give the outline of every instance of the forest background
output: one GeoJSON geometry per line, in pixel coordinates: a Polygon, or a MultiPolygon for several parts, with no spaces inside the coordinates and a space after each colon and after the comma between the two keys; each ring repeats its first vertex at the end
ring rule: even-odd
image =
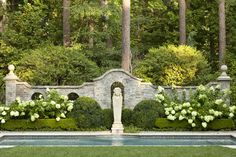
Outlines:
{"type": "MultiPolygon", "coordinates": [[[[6,2],[2,0],[0,12],[1,21],[0,44],[0,101],[4,103],[4,83],[3,79],[8,72],[7,67],[10,63],[16,65],[16,74],[24,81],[26,81],[33,85],[79,85],[86,81],[90,81],[111,68],[121,68],[122,50],[122,0],[116,0],[10,0],[6,2]],[[63,12],[66,4],[70,12],[63,12]],[[66,17],[69,22],[69,27],[65,27],[66,17]],[[68,31],[70,36],[66,36],[64,31],[68,31]]],[[[131,16],[130,30],[132,61],[132,73],[136,76],[140,77],[157,85],[189,85],[204,84],[214,79],[218,76],[219,68],[219,0],[186,0],[186,45],[191,47],[179,48],[179,0],[131,0],[131,16]],[[170,59],[169,51],[176,51],[183,51],[178,57],[177,64],[174,59],[170,59]],[[200,57],[194,54],[200,53],[200,57]],[[188,61],[192,63],[187,65],[188,61]],[[191,57],[195,56],[195,60],[191,57]]],[[[226,47],[224,61],[229,69],[229,74],[232,79],[233,103],[236,98],[236,54],[236,0],[225,0],[226,34],[226,47]]]]}

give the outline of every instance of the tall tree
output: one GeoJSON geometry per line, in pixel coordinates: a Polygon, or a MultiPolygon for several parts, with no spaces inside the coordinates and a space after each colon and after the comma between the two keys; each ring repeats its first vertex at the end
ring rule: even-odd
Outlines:
{"type": "MultiPolygon", "coordinates": [[[[107,35],[106,38],[106,47],[108,48],[112,48],[113,44],[112,43],[112,39],[110,35],[107,35]]],[[[104,23],[105,23],[103,27],[104,32],[108,32],[107,31],[108,26],[107,21],[109,17],[107,15],[103,14],[104,23]]],[[[108,4],[108,1],[106,0],[100,0],[100,4],[102,8],[106,8],[108,4]]]]}
{"type": "Polygon", "coordinates": [[[6,2],[7,4],[6,0],[0,0],[0,3],[1,7],[0,5],[1,10],[0,11],[1,11],[0,24],[0,32],[3,32],[4,30],[5,17],[4,12],[6,8],[6,2]]]}
{"type": "Polygon", "coordinates": [[[186,43],[186,1],[184,0],[179,0],[179,25],[180,41],[180,45],[185,45],[186,43]]]}
{"type": "Polygon", "coordinates": [[[224,62],[224,58],[226,45],[226,31],[225,16],[225,0],[220,0],[219,3],[219,62],[221,66],[224,62]]]}
{"type": "Polygon", "coordinates": [[[130,0],[122,0],[122,68],[127,71],[130,72],[131,72],[131,58],[130,41],[130,0]]]}
{"type": "Polygon", "coordinates": [[[70,25],[69,21],[70,13],[70,0],[63,0],[63,45],[67,47],[70,46],[70,25]]]}

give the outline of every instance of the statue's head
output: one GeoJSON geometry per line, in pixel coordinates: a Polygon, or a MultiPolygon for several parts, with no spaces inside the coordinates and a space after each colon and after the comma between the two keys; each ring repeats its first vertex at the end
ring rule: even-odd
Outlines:
{"type": "Polygon", "coordinates": [[[121,95],[121,89],[119,87],[115,87],[117,88],[114,88],[114,95],[119,96],[121,95]]]}

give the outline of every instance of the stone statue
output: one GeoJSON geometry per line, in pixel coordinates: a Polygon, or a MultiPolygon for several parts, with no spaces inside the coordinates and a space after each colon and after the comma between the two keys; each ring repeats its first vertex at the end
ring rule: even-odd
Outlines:
{"type": "Polygon", "coordinates": [[[123,129],[124,129],[121,121],[122,111],[122,106],[123,98],[121,90],[119,87],[117,87],[114,89],[114,93],[112,97],[113,107],[113,111],[114,121],[112,127],[112,133],[118,134],[123,133],[123,129]]]}

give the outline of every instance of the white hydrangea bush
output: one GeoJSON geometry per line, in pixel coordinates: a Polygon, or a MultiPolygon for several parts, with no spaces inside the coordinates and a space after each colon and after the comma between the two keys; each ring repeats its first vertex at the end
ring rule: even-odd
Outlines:
{"type": "Polygon", "coordinates": [[[41,95],[40,94],[37,100],[23,101],[21,101],[19,97],[17,97],[15,102],[10,105],[9,107],[1,106],[0,107],[0,121],[2,124],[7,122],[6,121],[9,119],[30,119],[31,121],[35,121],[40,118],[41,119],[55,118],[56,122],[61,120],[61,118],[66,118],[68,113],[72,111],[73,107],[73,101],[68,100],[68,97],[63,95],[59,95],[57,91],[55,90],[50,90],[48,89],[46,93],[46,97],[45,98],[41,95]]]}
{"type": "Polygon", "coordinates": [[[158,87],[158,93],[156,96],[156,100],[162,103],[165,107],[165,115],[168,117],[166,118],[173,121],[176,120],[180,120],[178,121],[186,120],[192,127],[196,127],[199,122],[203,128],[207,128],[208,124],[215,119],[226,118],[232,118],[235,116],[236,112],[236,106],[231,106],[227,104],[230,92],[231,91],[221,91],[219,86],[213,87],[214,86],[208,87],[201,85],[196,89],[196,92],[191,96],[189,101],[187,102],[180,102],[172,100],[166,95],[164,90],[160,87],[158,87]],[[161,92],[159,92],[160,90],[161,88],[161,92]]]}

